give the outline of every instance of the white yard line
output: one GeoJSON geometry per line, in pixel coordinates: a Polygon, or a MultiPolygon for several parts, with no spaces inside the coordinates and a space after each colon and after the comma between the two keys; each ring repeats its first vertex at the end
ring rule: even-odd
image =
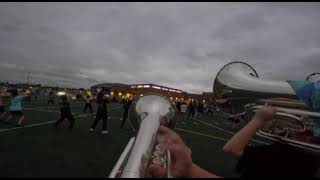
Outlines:
{"type": "Polygon", "coordinates": [[[26,110],[35,111],[46,112],[48,112],[61,113],[58,111],[47,110],[41,109],[37,109],[29,108],[31,109],[27,108],[23,108],[26,110]]]}
{"type": "Polygon", "coordinates": [[[45,108],[55,108],[55,106],[41,106],[43,107],[39,106],[41,107],[24,107],[24,109],[32,109],[45,108]]]}
{"type": "MultiPolygon", "coordinates": [[[[43,108],[47,108],[45,107],[36,107],[32,108],[23,108],[26,110],[40,111],[43,112],[54,112],[58,113],[61,111],[56,111],[48,110],[40,109],[43,108]]],[[[121,107],[117,107],[113,108],[108,109],[110,110],[114,110],[121,109],[121,107]]]]}
{"type": "MultiPolygon", "coordinates": [[[[208,123],[205,122],[200,120],[195,120],[203,124],[217,129],[230,134],[234,135],[235,133],[231,131],[229,131],[225,129],[218,127],[212,124],[208,123]]],[[[251,141],[260,143],[264,144],[268,144],[265,142],[254,139],[251,140],[251,141]]]]}
{"type": "MultiPolygon", "coordinates": [[[[24,126],[25,127],[17,127],[5,129],[1,129],[0,132],[5,132],[18,129],[22,129],[27,128],[40,126],[48,124],[51,124],[57,121],[55,120],[51,120],[53,121],[48,121],[40,123],[36,123],[24,126]]],[[[80,115],[74,116],[76,117],[74,118],[85,117],[89,115],[91,114],[82,114],[80,115]]]]}
{"type": "Polygon", "coordinates": [[[225,132],[234,135],[232,134],[236,134],[234,132],[230,131],[227,130],[216,126],[210,123],[205,122],[200,120],[195,120],[203,124],[217,129],[225,132]]]}
{"type": "Polygon", "coordinates": [[[174,128],[179,131],[188,133],[197,135],[206,137],[217,140],[223,141],[225,142],[229,140],[221,137],[215,136],[209,134],[201,133],[197,132],[184,129],[178,128],[174,128]]]}

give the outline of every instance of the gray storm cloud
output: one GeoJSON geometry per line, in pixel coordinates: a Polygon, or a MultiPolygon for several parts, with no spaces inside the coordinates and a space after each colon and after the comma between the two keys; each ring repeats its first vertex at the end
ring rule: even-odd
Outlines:
{"type": "Polygon", "coordinates": [[[212,85],[217,71],[227,62],[242,60],[254,66],[262,78],[283,80],[296,79],[303,79],[310,73],[320,71],[320,26],[318,22],[320,18],[320,3],[189,3],[114,3],[108,2],[102,3],[69,3],[65,2],[49,3],[44,2],[26,3],[7,3],[1,2],[0,10],[0,79],[18,82],[25,82],[27,73],[31,72],[34,82],[73,87],[87,87],[100,82],[141,83],[154,83],[174,87],[193,93],[200,93],[204,91],[212,91],[212,85]]]}

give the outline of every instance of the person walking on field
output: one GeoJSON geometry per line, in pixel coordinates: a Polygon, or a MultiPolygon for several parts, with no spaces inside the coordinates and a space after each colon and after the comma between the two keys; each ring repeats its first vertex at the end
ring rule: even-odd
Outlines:
{"type": "Polygon", "coordinates": [[[68,131],[72,131],[75,121],[73,116],[71,112],[70,103],[66,95],[62,95],[64,96],[61,96],[61,102],[60,115],[60,119],[54,123],[55,128],[56,127],[66,119],[70,122],[70,124],[68,129],[70,130],[68,131]]]}
{"type": "Polygon", "coordinates": [[[103,98],[101,102],[101,104],[98,104],[97,115],[89,131],[90,133],[93,132],[97,125],[100,120],[102,120],[102,130],[101,134],[106,134],[108,133],[107,128],[108,113],[107,110],[107,99],[105,98],[103,98]]]}
{"type": "Polygon", "coordinates": [[[92,108],[91,99],[89,95],[87,95],[85,99],[85,106],[83,111],[85,114],[88,107],[89,109],[91,114],[92,112],[93,114],[92,108]]]}
{"type": "Polygon", "coordinates": [[[126,121],[128,114],[129,109],[131,104],[132,104],[132,100],[130,99],[124,104],[123,109],[124,109],[122,121],[120,128],[122,129],[126,121]]]}
{"type": "Polygon", "coordinates": [[[23,100],[28,96],[26,95],[19,95],[17,90],[16,89],[12,91],[12,95],[11,99],[10,108],[9,106],[10,113],[9,117],[6,119],[5,123],[8,124],[11,119],[13,119],[14,116],[18,116],[19,118],[17,125],[18,126],[23,126],[25,117],[23,112],[22,101],[23,100]]]}

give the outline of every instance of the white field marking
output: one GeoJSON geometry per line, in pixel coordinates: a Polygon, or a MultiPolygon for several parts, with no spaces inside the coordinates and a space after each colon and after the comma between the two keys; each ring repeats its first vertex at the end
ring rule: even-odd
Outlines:
{"type": "MultiPolygon", "coordinates": [[[[235,133],[231,131],[229,131],[225,129],[218,127],[212,124],[208,123],[205,122],[200,120],[195,120],[203,124],[217,129],[230,134],[234,135],[235,133]]],[[[268,144],[265,142],[254,139],[251,139],[251,141],[260,143],[264,144],[268,144]]]]}
{"type": "Polygon", "coordinates": [[[41,107],[25,107],[22,109],[36,109],[49,108],[54,108],[57,106],[41,106],[43,107],[39,106],[41,107]]]}
{"type": "MultiPolygon", "coordinates": [[[[40,111],[45,112],[55,112],[59,113],[61,111],[56,111],[48,110],[40,109],[43,108],[47,108],[45,107],[35,107],[33,108],[25,108],[23,109],[28,110],[40,111]]],[[[108,110],[113,110],[120,109],[120,107],[114,107],[116,108],[111,108],[108,110]]]]}
{"type": "MultiPolygon", "coordinates": [[[[59,106],[60,105],[56,105],[52,106],[47,106],[33,107],[26,107],[23,109],[31,109],[46,108],[58,108],[59,106]]],[[[71,107],[78,106],[80,107],[84,105],[82,104],[72,104],[71,107]]],[[[123,107],[121,105],[120,107],[110,108],[111,109],[119,109],[123,107]]]]}
{"type": "MultiPolygon", "coordinates": [[[[5,129],[1,129],[0,132],[4,132],[13,130],[27,128],[40,126],[48,124],[51,124],[57,121],[55,120],[51,120],[53,121],[48,121],[40,123],[36,123],[32,124],[22,127],[17,127],[5,129]]],[[[82,114],[75,116],[75,118],[85,117],[89,115],[90,114],[82,114]]]]}
{"type": "Polygon", "coordinates": [[[44,110],[45,109],[26,109],[25,107],[25,110],[32,111],[36,111],[45,112],[49,112],[60,113],[60,111],[44,110]]]}
{"type": "Polygon", "coordinates": [[[227,130],[216,126],[210,123],[205,122],[200,120],[195,120],[203,124],[217,129],[228,133],[231,134],[236,134],[234,132],[230,131],[227,130]]]}
{"type": "Polygon", "coordinates": [[[201,133],[197,132],[184,129],[178,128],[176,128],[174,129],[182,132],[186,132],[188,133],[197,135],[206,137],[217,140],[225,141],[225,142],[229,140],[221,137],[220,137],[207,134],[203,133],[201,133]]]}

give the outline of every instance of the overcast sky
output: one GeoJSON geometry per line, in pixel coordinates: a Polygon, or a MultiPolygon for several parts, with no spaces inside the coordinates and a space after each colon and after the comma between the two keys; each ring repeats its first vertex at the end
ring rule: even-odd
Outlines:
{"type": "Polygon", "coordinates": [[[153,83],[180,89],[192,93],[200,93],[204,91],[212,91],[213,82],[217,72],[222,66],[231,61],[244,61],[252,65],[257,71],[261,78],[283,80],[305,79],[310,73],[320,71],[320,3],[248,3],[208,3],[128,3],[124,2],[116,3],[107,2],[81,3],[60,2],[56,3],[43,2],[27,3],[8,3],[0,2],[0,79],[12,81],[26,82],[27,72],[31,72],[32,81],[47,84],[86,88],[99,82],[140,83],[153,83]]]}

